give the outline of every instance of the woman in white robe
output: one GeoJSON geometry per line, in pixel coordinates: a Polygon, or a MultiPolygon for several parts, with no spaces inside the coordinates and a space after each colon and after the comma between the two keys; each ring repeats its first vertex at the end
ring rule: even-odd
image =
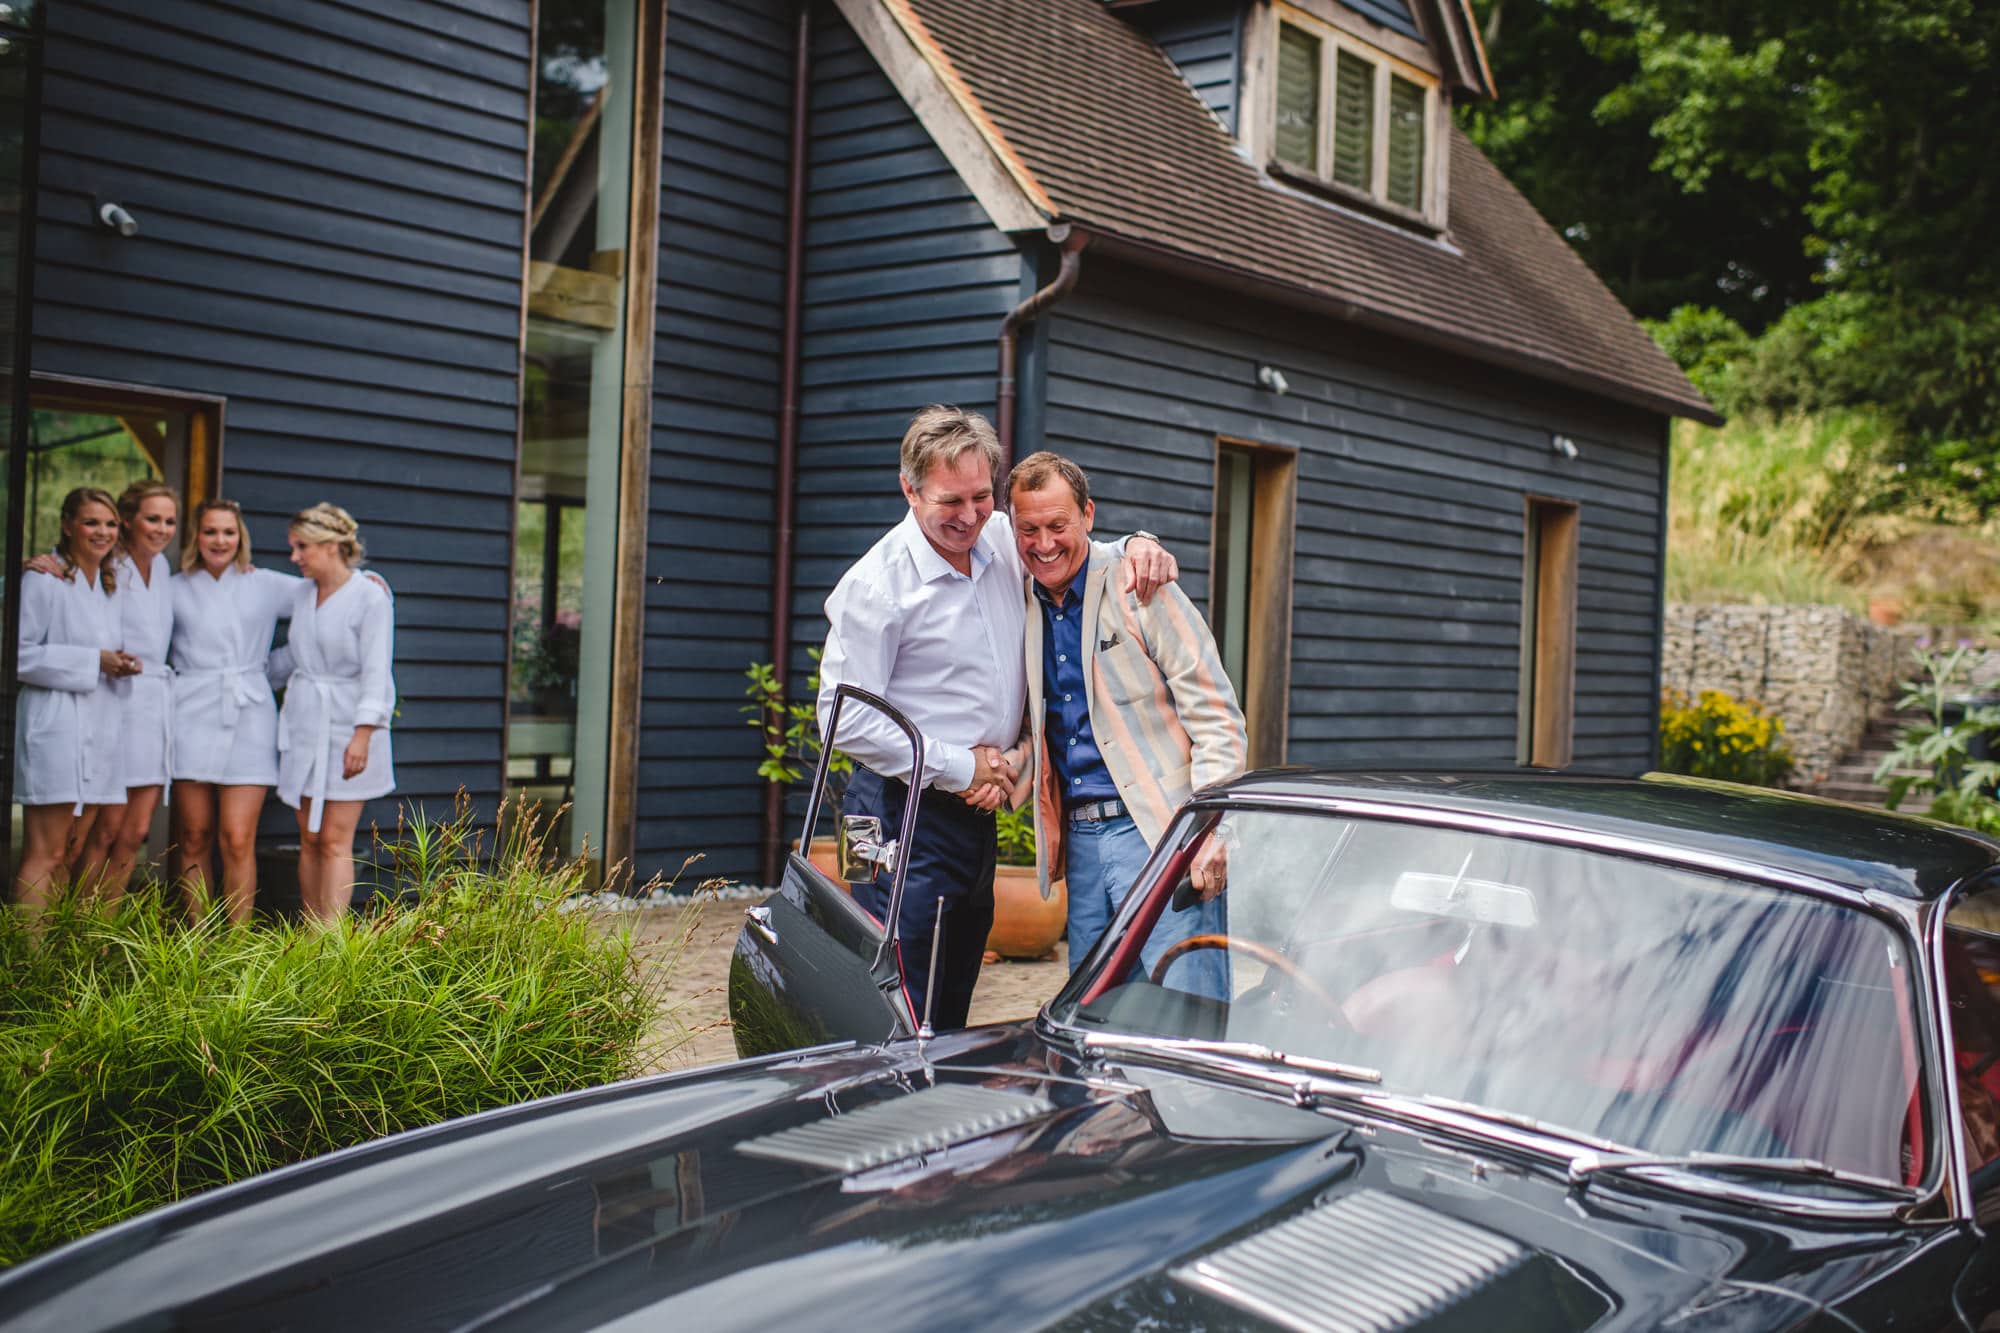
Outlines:
{"type": "Polygon", "coordinates": [[[134,674],[139,664],[120,648],[122,631],[115,603],[115,575],[105,566],[120,532],[116,507],[110,496],[97,488],[79,487],[64,497],[57,553],[67,578],[28,573],[22,578],[17,677],[19,682],[14,743],[14,796],[23,806],[23,852],[15,883],[16,902],[33,918],[41,916],[63,862],[65,846],[76,818],[119,803],[125,798],[118,746],[119,709],[107,682],[134,674]]]}
{"type": "Polygon", "coordinates": [[[394,708],[392,602],[384,588],[355,574],[363,552],[353,517],[337,506],[323,503],[294,516],[289,533],[291,559],[308,581],[296,592],[287,648],[273,659],[273,676],[286,679],[286,697],[279,721],[279,797],[297,811],[301,840],[300,891],[307,915],[331,922],[347,911],[353,888],[353,840],[364,801],[387,795],[394,787],[389,725],[394,708]]]}
{"type": "Polygon", "coordinates": [[[220,843],[222,895],[231,922],[248,923],[256,892],[255,838],[258,821],[268,791],[277,781],[277,707],[266,673],[276,621],[289,612],[293,594],[305,581],[295,576],[254,566],[240,508],[234,501],[215,499],[196,505],[180,573],[171,579],[174,611],[174,751],[172,796],[176,876],[189,898],[192,911],[206,910],[211,856],[220,843]]]}
{"type": "Polygon", "coordinates": [[[172,570],[164,553],[178,530],[178,503],[172,487],[150,479],[132,483],[117,499],[121,538],[110,562],[117,589],[114,599],[120,621],[123,651],[140,662],[140,671],[112,683],[119,710],[118,746],[124,791],[123,808],[104,811],[91,827],[77,867],[78,881],[95,881],[99,896],[108,906],[119,901],[148,837],[164,787],[169,782],[173,723],[168,654],[173,625],[172,570]]]}

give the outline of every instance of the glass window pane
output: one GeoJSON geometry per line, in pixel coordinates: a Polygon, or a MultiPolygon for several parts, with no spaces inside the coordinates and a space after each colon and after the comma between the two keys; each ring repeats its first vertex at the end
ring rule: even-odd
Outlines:
{"type": "Polygon", "coordinates": [[[1426,99],[1424,88],[1413,82],[1392,75],[1390,82],[1387,193],[1389,201],[1414,209],[1423,207],[1423,167],[1425,148],[1424,112],[1426,99]]]}
{"type": "Polygon", "coordinates": [[[167,414],[136,408],[117,412],[85,410],[67,405],[56,406],[38,398],[30,415],[28,480],[25,500],[26,552],[50,551],[58,538],[62,498],[76,486],[98,487],[116,497],[132,481],[164,478],[170,445],[185,434],[167,414]]]}
{"type": "Polygon", "coordinates": [[[1309,171],[1318,171],[1319,111],[1321,40],[1289,24],[1281,24],[1278,55],[1275,155],[1278,161],[1309,171]]]}
{"type": "Polygon", "coordinates": [[[1374,100],[1375,65],[1342,49],[1337,61],[1334,119],[1334,181],[1370,192],[1373,186],[1374,100]]]}
{"type": "Polygon", "coordinates": [[[631,0],[541,0],[537,20],[537,76],[521,452],[513,597],[513,670],[509,685],[509,779],[515,793],[544,803],[546,816],[569,805],[555,835],[572,852],[603,847],[609,747],[609,691],[617,547],[618,476],[623,438],[625,283],[633,125],[636,7],[631,0]]]}
{"type": "Polygon", "coordinates": [[[1224,447],[1220,452],[1215,513],[1215,568],[1212,572],[1210,599],[1211,623],[1222,657],[1224,668],[1240,699],[1245,698],[1248,620],[1250,607],[1249,587],[1254,478],[1253,459],[1245,450],[1224,447]]]}

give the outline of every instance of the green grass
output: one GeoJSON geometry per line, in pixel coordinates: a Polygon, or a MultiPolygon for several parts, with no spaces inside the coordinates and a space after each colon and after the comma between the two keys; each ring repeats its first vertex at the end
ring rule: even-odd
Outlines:
{"type": "Polygon", "coordinates": [[[238,931],[213,918],[188,927],[155,891],[135,893],[114,920],[60,908],[45,919],[39,941],[9,912],[0,924],[0,961],[10,980],[0,999],[0,1263],[8,1263],[184,1195],[382,1135],[522,1100],[613,1081],[639,1067],[660,984],[635,963],[629,935],[559,906],[582,885],[583,867],[549,860],[530,821],[518,819],[490,864],[464,813],[455,822],[409,827],[391,849],[414,900],[328,929],[301,924],[238,931]]]}
{"type": "Polygon", "coordinates": [[[1682,421],[1675,428],[1670,480],[1667,596],[1675,602],[1830,603],[1862,611],[1869,595],[1854,579],[1874,534],[1870,503],[1884,488],[1887,472],[1877,461],[1885,435],[1879,421],[1864,412],[1843,412],[1770,421],[1744,417],[1715,430],[1682,421]]]}

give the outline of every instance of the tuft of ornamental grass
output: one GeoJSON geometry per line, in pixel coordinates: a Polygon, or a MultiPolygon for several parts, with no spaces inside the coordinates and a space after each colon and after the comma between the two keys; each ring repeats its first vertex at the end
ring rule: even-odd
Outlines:
{"type": "Polygon", "coordinates": [[[501,1105],[614,1081],[637,1068],[660,984],[635,962],[629,928],[612,928],[562,904],[582,889],[587,868],[548,856],[535,821],[523,809],[483,834],[463,807],[451,821],[411,823],[388,846],[404,896],[375,913],[326,927],[302,923],[234,930],[216,913],[189,925],[156,888],[131,894],[114,918],[60,906],[43,918],[37,939],[12,912],[0,911],[0,1117],[0,1263],[10,1264],[115,1221],[205,1189],[376,1137],[501,1105]]]}
{"type": "Polygon", "coordinates": [[[1672,601],[1771,604],[1822,603],[1863,610],[1868,595],[1853,582],[1857,563],[1874,538],[1876,522],[1868,507],[1889,485],[1880,459],[1883,427],[1871,417],[1860,412],[1831,412],[1772,421],[1750,415],[1713,429],[1686,422],[1676,423],[1670,472],[1667,592],[1672,601]]]}

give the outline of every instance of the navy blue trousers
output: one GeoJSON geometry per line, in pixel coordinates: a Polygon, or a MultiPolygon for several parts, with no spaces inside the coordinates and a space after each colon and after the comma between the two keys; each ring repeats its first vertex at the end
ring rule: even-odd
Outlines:
{"type": "MultiPolygon", "coordinates": [[[[932,1026],[939,1032],[965,1027],[993,916],[993,884],[997,850],[995,818],[938,789],[926,788],[921,796],[913,847],[903,854],[908,868],[899,922],[898,958],[915,1021],[922,1023],[935,935],[940,945],[936,968],[936,994],[930,1010],[932,1026]],[[938,908],[944,906],[940,937],[938,908]]],[[[848,786],[843,805],[846,813],[880,817],[887,838],[898,836],[907,784],[858,768],[848,786]]],[[[854,900],[886,923],[892,880],[880,874],[874,881],[852,884],[854,900]]]]}

